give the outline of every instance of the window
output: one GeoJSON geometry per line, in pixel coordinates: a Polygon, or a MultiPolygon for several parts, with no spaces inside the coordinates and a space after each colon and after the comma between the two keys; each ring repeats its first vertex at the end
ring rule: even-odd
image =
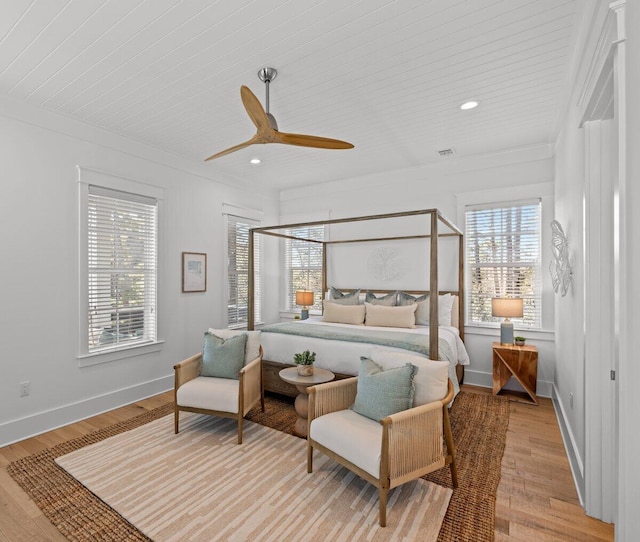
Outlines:
{"type": "Polygon", "coordinates": [[[465,213],[466,229],[465,233],[468,286],[467,323],[471,325],[496,322],[502,320],[491,316],[491,297],[523,297],[524,310],[523,319],[513,319],[518,327],[537,329],[542,328],[541,291],[541,202],[537,199],[513,204],[498,204],[467,207],[465,213]]]}
{"type": "Polygon", "coordinates": [[[314,292],[314,304],[311,309],[321,310],[322,298],[322,260],[323,244],[315,241],[322,241],[324,237],[324,225],[300,227],[288,230],[287,234],[298,239],[287,239],[285,251],[286,286],[285,290],[286,296],[284,310],[289,311],[295,311],[299,310],[295,302],[295,291],[300,290],[310,290],[314,292]],[[302,239],[309,239],[313,241],[311,242],[302,239]]]}
{"type": "MultiPolygon", "coordinates": [[[[252,220],[228,214],[227,218],[228,292],[228,301],[227,310],[229,327],[246,327],[248,320],[248,310],[249,288],[248,280],[249,272],[249,229],[260,224],[252,220]]],[[[255,294],[254,298],[255,306],[254,316],[256,324],[261,321],[261,306],[260,235],[254,235],[254,282],[255,294]]]]}
{"type": "Polygon", "coordinates": [[[156,300],[158,227],[157,222],[157,203],[155,199],[101,187],[89,185],[87,200],[87,249],[88,353],[96,353],[149,343],[156,341],[157,331],[156,300]]]}

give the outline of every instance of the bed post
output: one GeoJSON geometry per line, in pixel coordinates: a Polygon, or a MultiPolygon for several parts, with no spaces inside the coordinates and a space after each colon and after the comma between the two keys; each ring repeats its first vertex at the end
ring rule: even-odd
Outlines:
{"type": "Polygon", "coordinates": [[[430,293],[430,325],[429,331],[430,337],[430,346],[429,355],[430,359],[439,360],[438,341],[438,303],[439,299],[438,278],[438,214],[437,210],[431,210],[431,216],[430,239],[430,283],[429,287],[430,293]]]}
{"type": "Polygon", "coordinates": [[[249,229],[248,259],[248,299],[247,330],[254,330],[254,297],[255,293],[254,290],[254,233],[253,229],[249,229]]]}
{"type": "Polygon", "coordinates": [[[322,279],[321,284],[322,282],[321,303],[321,308],[322,314],[324,311],[324,304],[325,294],[328,288],[327,281],[327,244],[323,239],[322,246],[322,279]]]}
{"type": "Polygon", "coordinates": [[[458,274],[459,272],[458,281],[459,281],[458,288],[458,326],[460,337],[464,342],[464,317],[465,313],[464,306],[465,293],[464,270],[464,237],[461,233],[458,237],[459,241],[459,261],[458,274]]]}

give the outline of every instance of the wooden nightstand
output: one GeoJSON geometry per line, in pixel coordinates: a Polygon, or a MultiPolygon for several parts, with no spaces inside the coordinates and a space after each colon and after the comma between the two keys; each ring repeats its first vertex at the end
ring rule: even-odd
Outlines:
{"type": "Polygon", "coordinates": [[[523,394],[508,392],[510,398],[531,404],[538,404],[536,393],[538,354],[536,346],[527,346],[503,345],[498,342],[493,342],[493,394],[497,396],[512,375],[525,390],[530,400],[523,394]]]}

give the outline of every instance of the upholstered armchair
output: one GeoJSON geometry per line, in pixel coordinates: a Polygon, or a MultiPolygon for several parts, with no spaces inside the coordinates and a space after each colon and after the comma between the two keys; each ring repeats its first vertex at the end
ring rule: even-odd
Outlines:
{"type": "Polygon", "coordinates": [[[237,374],[237,378],[224,378],[200,375],[203,362],[203,353],[199,353],[186,359],[174,366],[175,375],[174,402],[175,433],[179,433],[179,415],[180,411],[232,418],[237,420],[237,436],[238,444],[242,444],[243,432],[243,418],[259,401],[264,412],[264,395],[262,377],[262,349],[260,345],[258,356],[244,364],[237,374]]]}
{"type": "Polygon", "coordinates": [[[307,469],[310,474],[313,470],[313,450],[317,450],[339,463],[379,489],[379,523],[382,528],[386,525],[387,496],[390,489],[415,479],[446,466],[450,466],[453,488],[457,487],[457,478],[454,447],[448,413],[448,406],[454,395],[452,382],[448,379],[448,392],[442,399],[408,409],[385,417],[378,422],[349,409],[356,397],[358,378],[354,377],[309,388],[308,436],[307,445],[307,469]],[[442,441],[446,441],[446,452],[442,441]]]}

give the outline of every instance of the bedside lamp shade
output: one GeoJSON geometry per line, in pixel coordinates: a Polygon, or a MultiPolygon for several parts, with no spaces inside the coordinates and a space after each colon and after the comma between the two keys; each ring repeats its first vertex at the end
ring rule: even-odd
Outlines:
{"type": "Polygon", "coordinates": [[[296,293],[296,304],[303,307],[301,311],[301,319],[307,319],[309,314],[308,309],[309,306],[313,305],[314,301],[314,292],[302,290],[298,290],[296,293]]]}
{"type": "Polygon", "coordinates": [[[523,300],[520,298],[492,298],[492,316],[499,317],[504,317],[505,319],[501,324],[501,335],[500,342],[503,344],[513,344],[514,342],[513,325],[509,318],[521,318],[523,315],[523,300]]]}

